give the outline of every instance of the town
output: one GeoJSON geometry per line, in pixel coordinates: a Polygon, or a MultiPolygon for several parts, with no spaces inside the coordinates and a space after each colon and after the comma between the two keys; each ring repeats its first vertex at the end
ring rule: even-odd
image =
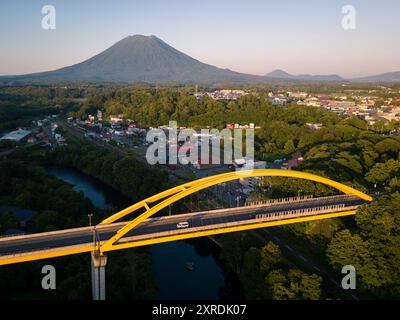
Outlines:
{"type": "MultiPolygon", "coordinates": [[[[323,312],[318,316],[348,314],[346,307],[359,314],[359,307],[383,313],[400,298],[400,46],[398,41],[400,2],[391,0],[371,1],[228,1],[77,1],[1,1],[0,100],[0,300],[3,318],[25,311],[33,318],[34,311],[67,317],[68,310],[77,318],[77,308],[58,305],[67,300],[128,300],[131,317],[150,318],[168,316],[190,318],[191,314],[248,318],[273,317],[274,307],[282,319],[292,312],[299,319],[305,306],[314,309],[322,301],[323,312]],[[34,300],[34,306],[18,307],[26,300],[34,300]],[[44,312],[39,301],[49,301],[44,312]],[[377,301],[393,301],[377,307],[377,301]]],[[[104,316],[107,306],[115,317],[122,311],[111,303],[86,304],[92,317],[104,316]]]]}

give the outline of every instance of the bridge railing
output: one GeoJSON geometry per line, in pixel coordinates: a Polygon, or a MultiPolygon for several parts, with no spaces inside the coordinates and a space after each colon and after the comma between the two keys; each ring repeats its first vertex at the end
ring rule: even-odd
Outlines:
{"type": "Polygon", "coordinates": [[[145,240],[171,236],[186,233],[192,233],[207,230],[209,230],[211,226],[213,229],[222,228],[228,228],[233,226],[251,224],[272,221],[282,220],[282,218],[292,218],[308,216],[315,216],[326,213],[332,213],[356,210],[360,206],[347,206],[340,204],[342,205],[330,205],[312,208],[304,211],[299,210],[285,211],[279,212],[272,214],[267,214],[255,215],[255,217],[247,220],[225,222],[211,225],[206,225],[197,227],[193,227],[185,229],[179,229],[154,233],[150,237],[147,235],[138,235],[125,237],[120,239],[120,242],[125,242],[145,240]]]}
{"type": "Polygon", "coordinates": [[[346,208],[346,210],[351,210],[356,209],[360,206],[354,206],[346,207],[345,204],[341,204],[337,205],[328,205],[316,207],[288,210],[272,213],[258,214],[254,217],[257,219],[273,218],[292,217],[296,217],[306,215],[323,214],[321,213],[335,212],[340,210],[346,208]]]}
{"type": "MultiPolygon", "coordinates": [[[[233,221],[184,229],[179,229],[154,233],[149,238],[149,235],[138,235],[125,237],[120,239],[120,243],[135,241],[147,240],[152,239],[177,235],[177,234],[192,233],[209,230],[211,226],[213,229],[228,228],[241,225],[246,225],[272,221],[278,221],[284,218],[288,220],[292,218],[310,216],[317,216],[321,214],[350,211],[356,210],[360,206],[346,206],[343,204],[338,205],[328,205],[305,209],[290,210],[282,211],[274,213],[260,214],[246,220],[238,221],[233,221]]],[[[89,251],[94,249],[95,245],[91,242],[89,243],[85,243],[78,245],[71,245],[61,249],[63,250],[74,251],[73,253],[79,253],[89,251]]],[[[3,258],[11,259],[10,258],[22,257],[33,253],[31,252],[14,252],[0,257],[0,261],[3,258]]],[[[45,254],[46,253],[50,254],[54,252],[59,252],[60,248],[41,248],[40,250],[36,250],[35,253],[45,254]]],[[[96,246],[102,245],[105,241],[97,241],[96,246]]]]}
{"type": "Polygon", "coordinates": [[[343,195],[329,196],[313,198],[315,197],[312,195],[304,195],[306,196],[291,197],[275,199],[264,200],[256,201],[250,201],[245,203],[245,206],[265,206],[272,205],[289,203],[294,202],[305,202],[311,200],[319,200],[340,199],[357,198],[353,195],[343,195]]]}

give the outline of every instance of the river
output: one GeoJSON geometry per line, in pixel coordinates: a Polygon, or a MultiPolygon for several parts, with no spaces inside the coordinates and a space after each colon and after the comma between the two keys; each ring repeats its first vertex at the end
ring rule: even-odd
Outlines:
{"type": "MultiPolygon", "coordinates": [[[[208,238],[185,241],[179,241],[149,246],[152,256],[152,268],[157,287],[158,299],[218,299],[220,296],[220,290],[225,281],[223,272],[215,257],[218,253],[218,248],[208,238]],[[193,262],[193,271],[186,270],[185,262],[193,262]]],[[[106,209],[118,207],[122,198],[118,193],[101,183],[82,174],[74,169],[53,166],[45,168],[47,172],[72,185],[74,190],[83,192],[87,198],[91,200],[93,204],[101,209],[106,209]]]]}

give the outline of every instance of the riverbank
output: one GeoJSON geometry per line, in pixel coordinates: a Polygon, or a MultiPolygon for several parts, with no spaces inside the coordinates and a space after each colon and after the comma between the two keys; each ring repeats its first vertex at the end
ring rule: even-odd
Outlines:
{"type": "MultiPolygon", "coordinates": [[[[156,286],[156,298],[161,299],[219,299],[221,291],[224,291],[225,281],[225,274],[220,262],[218,261],[219,249],[210,239],[205,238],[188,241],[183,241],[154,245],[150,247],[152,270],[156,286]],[[185,263],[189,261],[194,263],[194,271],[188,271],[185,267],[185,263]]],[[[94,204],[102,209],[113,207],[118,203],[120,195],[114,190],[74,169],[55,166],[45,166],[47,172],[56,176],[60,179],[71,184],[76,190],[84,193],[94,204]]]]}

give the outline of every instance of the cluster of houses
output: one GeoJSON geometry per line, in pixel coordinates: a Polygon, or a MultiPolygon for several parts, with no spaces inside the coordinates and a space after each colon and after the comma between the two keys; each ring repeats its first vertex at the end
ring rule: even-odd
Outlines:
{"type": "Polygon", "coordinates": [[[298,105],[302,105],[323,108],[341,115],[352,116],[356,116],[367,121],[369,125],[372,125],[379,121],[382,121],[388,123],[392,121],[400,121],[400,101],[389,98],[385,100],[383,105],[377,105],[377,100],[380,99],[376,96],[360,95],[345,95],[332,97],[323,95],[310,95],[305,92],[289,92],[274,94],[273,92],[269,92],[267,100],[273,105],[280,106],[285,106],[289,103],[295,103],[298,105]]]}
{"type": "Polygon", "coordinates": [[[314,96],[306,99],[297,101],[297,105],[304,105],[324,108],[338,114],[350,116],[356,116],[367,121],[370,126],[381,120],[388,123],[391,121],[400,121],[400,106],[388,105],[376,106],[376,97],[352,97],[349,99],[345,96],[334,99],[324,96],[314,96]]]}
{"type": "Polygon", "coordinates": [[[65,139],[59,131],[58,129],[58,125],[52,121],[56,116],[50,116],[41,120],[36,120],[32,122],[33,127],[29,128],[19,128],[16,130],[7,133],[3,135],[0,139],[0,141],[12,141],[18,144],[23,143],[39,143],[45,146],[53,147],[57,146],[62,146],[67,144],[65,139]],[[50,130],[44,129],[50,127],[50,130]]]}
{"type": "Polygon", "coordinates": [[[126,145],[123,141],[124,137],[133,136],[144,137],[146,133],[145,129],[138,128],[133,120],[123,118],[123,115],[111,115],[107,121],[103,121],[103,114],[99,109],[96,115],[91,115],[89,114],[86,120],[76,119],[70,116],[67,120],[69,125],[76,127],[83,131],[86,137],[103,141],[108,142],[112,140],[116,141],[118,145],[126,145]]]}
{"type": "Polygon", "coordinates": [[[227,129],[258,129],[262,128],[260,126],[256,126],[254,123],[244,124],[232,123],[228,123],[226,126],[227,129]]]}
{"type": "Polygon", "coordinates": [[[205,92],[195,93],[196,100],[197,98],[199,101],[202,97],[207,96],[215,100],[236,100],[241,97],[248,94],[246,91],[242,90],[232,90],[228,89],[230,90],[217,90],[210,92],[205,92]]]}

